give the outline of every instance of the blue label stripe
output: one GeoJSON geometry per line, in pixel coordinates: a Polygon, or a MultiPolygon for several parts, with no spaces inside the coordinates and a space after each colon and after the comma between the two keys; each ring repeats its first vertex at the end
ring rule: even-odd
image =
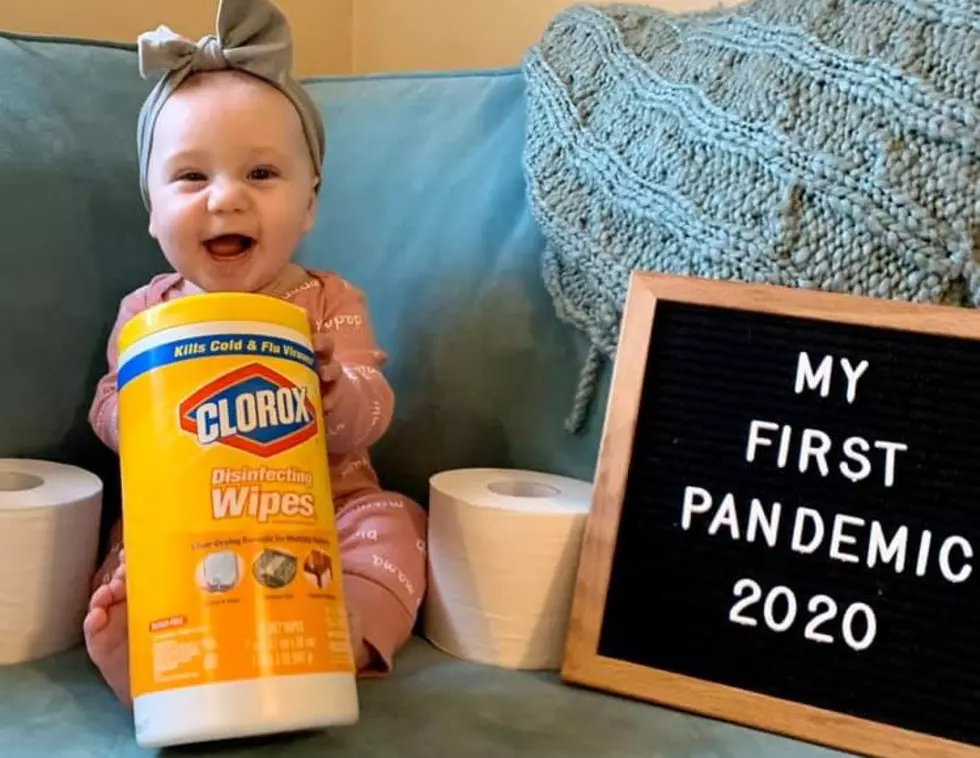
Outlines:
{"type": "Polygon", "coordinates": [[[117,377],[117,387],[120,391],[125,385],[147,372],[160,367],[189,360],[219,356],[243,356],[270,357],[293,361],[311,369],[315,367],[315,354],[306,347],[294,341],[272,336],[243,333],[233,334],[217,334],[186,338],[154,347],[136,355],[120,366],[117,377]]]}

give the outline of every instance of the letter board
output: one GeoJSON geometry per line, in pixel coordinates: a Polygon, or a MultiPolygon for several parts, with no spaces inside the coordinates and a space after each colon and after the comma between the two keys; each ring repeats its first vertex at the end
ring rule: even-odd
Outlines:
{"type": "Polygon", "coordinates": [[[807,290],[636,273],[630,283],[562,669],[565,680],[849,751],[886,758],[980,755],[980,645],[980,575],[974,570],[980,526],[980,313],[962,308],[905,303],[807,290]]]}

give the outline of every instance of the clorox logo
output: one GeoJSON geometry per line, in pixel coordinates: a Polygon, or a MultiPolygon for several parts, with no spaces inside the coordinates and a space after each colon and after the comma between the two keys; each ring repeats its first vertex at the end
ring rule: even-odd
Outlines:
{"type": "Polygon", "coordinates": [[[221,444],[263,457],[270,457],[309,440],[317,433],[316,410],[304,387],[297,386],[286,377],[260,364],[250,364],[217,379],[200,389],[179,405],[180,427],[195,436],[201,445],[221,444]]]}

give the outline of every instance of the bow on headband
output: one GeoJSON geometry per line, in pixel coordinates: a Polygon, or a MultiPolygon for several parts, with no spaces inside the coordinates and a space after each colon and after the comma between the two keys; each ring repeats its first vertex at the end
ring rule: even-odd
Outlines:
{"type": "Polygon", "coordinates": [[[271,0],[220,0],[215,35],[207,35],[196,44],[164,26],[138,36],[139,73],[144,77],[161,69],[166,73],[149,94],[140,112],[138,137],[141,189],[145,205],[149,206],[146,176],[154,125],[164,104],[184,80],[195,73],[233,69],[254,75],[280,90],[292,103],[299,114],[316,172],[320,174],[325,144],[325,131],[319,111],[306,92],[291,76],[292,58],[292,41],[287,19],[271,0]]]}

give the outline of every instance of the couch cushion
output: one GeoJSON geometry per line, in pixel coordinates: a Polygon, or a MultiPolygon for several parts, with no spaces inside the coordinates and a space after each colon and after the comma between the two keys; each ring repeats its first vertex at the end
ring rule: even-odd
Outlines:
{"type": "Polygon", "coordinates": [[[479,758],[507,755],[522,758],[838,758],[850,755],[754,730],[585,689],[563,685],[554,672],[515,671],[455,660],[415,637],[400,654],[392,678],[359,682],[361,713],[358,725],[342,728],[158,751],[136,747],[131,716],[121,709],[80,650],[21,666],[0,668],[0,693],[17,692],[0,710],[0,742],[4,758],[89,758],[142,758],[216,755],[225,758],[429,758],[436,756],[479,758]]]}
{"type": "Polygon", "coordinates": [[[316,228],[302,249],[305,262],[336,269],[367,291],[379,341],[389,352],[388,374],[397,390],[396,419],[390,434],[377,446],[376,461],[390,484],[422,497],[430,474],[441,469],[476,465],[524,467],[591,479],[602,408],[583,435],[573,437],[564,430],[587,344],[557,320],[538,271],[543,241],[529,213],[522,170],[524,123],[524,79],[517,70],[465,73],[310,80],[306,83],[325,114],[329,130],[324,189],[316,228]]]}
{"type": "Polygon", "coordinates": [[[93,385],[105,366],[104,342],[120,297],[162,264],[147,232],[138,189],[135,156],[135,118],[145,91],[131,51],[114,46],[0,36],[0,220],[3,237],[0,271],[0,456],[35,456],[62,460],[87,467],[104,477],[111,502],[115,486],[114,463],[90,433],[86,420],[93,385]]]}
{"type": "MultiPolygon", "coordinates": [[[[305,82],[325,115],[329,135],[325,182],[317,227],[299,255],[306,264],[335,268],[367,292],[379,340],[390,355],[389,374],[398,396],[395,424],[375,455],[386,484],[424,499],[430,473],[454,466],[522,466],[590,478],[601,413],[582,437],[571,437],[561,426],[574,392],[585,343],[555,319],[538,270],[542,241],[528,213],[521,163],[524,121],[523,78],[518,70],[312,79],[305,82]]],[[[133,47],[0,34],[0,224],[4,230],[0,278],[0,456],[42,456],[87,466],[107,478],[109,512],[114,513],[115,464],[90,433],[86,419],[92,388],[105,363],[104,344],[121,296],[167,266],[146,229],[147,218],[139,197],[134,134],[138,110],[150,83],[140,80],[133,47]]]]}

